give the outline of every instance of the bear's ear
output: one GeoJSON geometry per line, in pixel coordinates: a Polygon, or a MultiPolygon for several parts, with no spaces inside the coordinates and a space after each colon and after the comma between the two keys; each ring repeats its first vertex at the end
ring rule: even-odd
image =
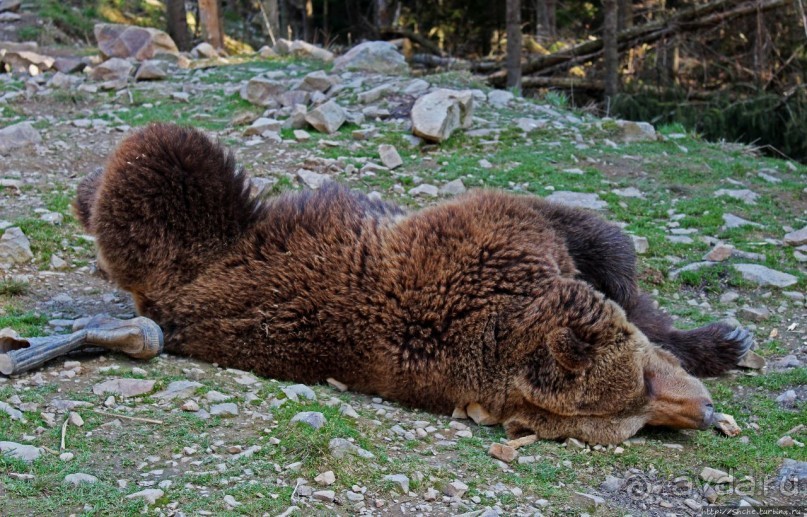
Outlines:
{"type": "Polygon", "coordinates": [[[547,336],[546,341],[548,349],[553,357],[560,366],[571,372],[580,372],[589,368],[592,364],[592,359],[593,347],[588,343],[578,338],[570,328],[560,328],[553,331],[547,336]]]}

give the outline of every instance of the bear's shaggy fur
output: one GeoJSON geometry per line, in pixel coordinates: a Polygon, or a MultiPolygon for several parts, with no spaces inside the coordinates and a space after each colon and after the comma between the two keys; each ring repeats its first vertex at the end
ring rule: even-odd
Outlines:
{"type": "Polygon", "coordinates": [[[575,437],[600,444],[624,441],[646,423],[696,429],[708,424],[712,410],[708,392],[693,375],[717,375],[734,366],[751,344],[749,333],[719,323],[688,332],[672,329],[670,319],[636,288],[633,244],[620,230],[591,214],[529,197],[486,191],[472,193],[413,214],[331,183],[318,191],[295,192],[264,200],[251,197],[248,177],[235,169],[234,157],[196,130],[170,125],[152,125],[129,136],[111,156],[105,171],[88,176],[80,186],[75,208],[83,225],[96,237],[100,267],[121,287],[131,292],[140,313],[158,322],[165,332],[166,350],[279,379],[316,383],[333,377],[356,391],[375,394],[413,406],[444,413],[477,403],[512,436],[533,432],[544,438],[575,437]]]}

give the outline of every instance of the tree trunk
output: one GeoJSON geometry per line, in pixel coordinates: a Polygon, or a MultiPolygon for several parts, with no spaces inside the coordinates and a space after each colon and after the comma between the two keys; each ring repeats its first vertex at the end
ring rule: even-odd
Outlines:
{"type": "Polygon", "coordinates": [[[284,36],[280,32],[280,12],[278,0],[260,0],[263,16],[264,14],[266,23],[265,32],[269,35],[273,46],[276,42],[276,39],[284,36]]]}
{"type": "Polygon", "coordinates": [[[393,16],[393,10],[390,0],[375,0],[375,25],[376,29],[380,30],[384,28],[392,26],[393,16]]]}
{"type": "Polygon", "coordinates": [[[167,22],[167,28],[169,34],[176,44],[179,50],[186,51],[190,50],[190,35],[188,30],[186,10],[184,0],[166,0],[167,22]]]}
{"type": "Polygon", "coordinates": [[[633,4],[632,0],[618,0],[618,31],[620,32],[633,26],[633,4]]]}
{"type": "Polygon", "coordinates": [[[536,31],[536,36],[540,41],[545,42],[554,39],[556,28],[555,16],[556,6],[556,0],[535,0],[535,7],[537,16],[536,31]]]}
{"type": "Polygon", "coordinates": [[[506,61],[507,77],[506,87],[510,88],[514,88],[520,92],[521,84],[521,60],[522,44],[521,21],[521,0],[506,0],[507,51],[506,52],[507,57],[506,61]]]}
{"type": "Polygon", "coordinates": [[[619,57],[617,37],[618,15],[618,0],[603,0],[604,19],[603,24],[603,40],[605,75],[605,95],[608,100],[612,99],[618,92],[619,88],[619,57]]]}
{"type": "Polygon", "coordinates": [[[199,6],[201,22],[203,29],[204,39],[215,48],[219,49],[223,48],[223,41],[224,41],[219,12],[219,0],[199,0],[199,6]]]}

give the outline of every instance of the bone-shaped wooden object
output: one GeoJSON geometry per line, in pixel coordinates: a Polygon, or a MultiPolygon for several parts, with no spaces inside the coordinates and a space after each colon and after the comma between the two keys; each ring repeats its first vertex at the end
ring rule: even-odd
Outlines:
{"type": "Polygon", "coordinates": [[[33,338],[26,338],[13,335],[0,335],[0,373],[7,375],[19,374],[42,365],[49,360],[88,346],[100,347],[124,353],[134,358],[147,359],[157,356],[163,350],[163,333],[157,324],[148,318],[140,317],[128,320],[121,320],[102,315],[93,317],[78,325],[74,325],[74,332],[70,334],[33,338]]]}

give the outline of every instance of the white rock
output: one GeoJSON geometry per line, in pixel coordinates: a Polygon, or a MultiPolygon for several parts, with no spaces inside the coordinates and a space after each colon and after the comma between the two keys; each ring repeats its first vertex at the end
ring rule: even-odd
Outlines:
{"type": "Polygon", "coordinates": [[[317,189],[330,180],[328,176],[305,169],[299,169],[296,173],[297,179],[309,188],[313,189],[317,189]]]}
{"type": "Polygon", "coordinates": [[[392,170],[403,164],[403,161],[394,145],[384,144],[380,144],[378,150],[380,158],[384,166],[392,170]]]}
{"type": "Polygon", "coordinates": [[[298,413],[291,419],[291,423],[299,422],[306,424],[315,429],[319,429],[327,423],[327,420],[323,414],[319,412],[308,411],[298,413]]]}
{"type": "Polygon", "coordinates": [[[799,230],[793,231],[786,234],[783,241],[785,245],[798,246],[807,244],[807,225],[805,227],[799,230]]]}
{"type": "Polygon", "coordinates": [[[759,196],[757,193],[747,189],[720,189],[714,192],[715,197],[727,196],[744,202],[748,204],[755,204],[759,196]]]}
{"type": "Polygon", "coordinates": [[[198,388],[202,387],[202,384],[194,381],[183,380],[171,382],[165,390],[154,395],[154,397],[163,400],[172,400],[178,398],[185,398],[190,396],[195,393],[198,388]]]}
{"type": "Polygon", "coordinates": [[[597,193],[585,193],[565,191],[557,191],[544,198],[549,201],[568,206],[598,210],[607,208],[607,202],[603,201],[597,193]]]}
{"type": "Polygon", "coordinates": [[[220,403],[222,404],[217,404],[210,407],[210,413],[212,416],[233,417],[239,414],[238,406],[234,403],[220,403]]]}
{"type": "Polygon", "coordinates": [[[253,104],[260,106],[268,106],[274,103],[277,107],[277,102],[275,98],[286,91],[286,86],[281,82],[261,77],[256,77],[249,80],[241,89],[240,94],[241,98],[253,104]]]}
{"type": "Polygon", "coordinates": [[[471,125],[473,114],[473,94],[468,90],[460,91],[444,89],[439,89],[418,98],[412,109],[411,116],[414,135],[418,136],[430,141],[441,142],[449,138],[454,131],[460,127],[468,129],[471,125]]]}
{"type": "Polygon", "coordinates": [[[451,196],[458,195],[466,192],[467,190],[461,178],[458,178],[447,183],[440,187],[440,193],[444,195],[451,196]]]}
{"type": "Polygon", "coordinates": [[[455,480],[450,483],[446,484],[443,489],[444,494],[450,497],[457,497],[461,498],[465,493],[468,489],[468,486],[464,483],[458,480],[455,480]]]}
{"type": "Polygon", "coordinates": [[[368,41],[354,47],[334,61],[334,71],[359,71],[397,76],[408,74],[409,68],[404,57],[393,44],[383,41],[368,41]]]}
{"type": "Polygon", "coordinates": [[[625,142],[629,142],[652,141],[657,139],[656,131],[652,125],[646,122],[638,122],[623,120],[619,120],[615,122],[623,131],[622,137],[625,142]]]}
{"type": "Polygon", "coordinates": [[[397,484],[401,489],[404,495],[409,493],[409,479],[406,475],[400,474],[393,474],[384,476],[383,480],[387,482],[391,482],[397,484]]]}
{"type": "Polygon", "coordinates": [[[336,478],[334,472],[329,470],[325,472],[321,473],[314,478],[314,481],[321,485],[329,486],[335,482],[336,478]]]}
{"type": "Polygon", "coordinates": [[[331,134],[337,131],[343,125],[346,120],[346,114],[343,108],[336,103],[335,101],[331,100],[319,106],[306,114],[305,119],[308,123],[320,132],[331,134]]]}
{"type": "Polygon", "coordinates": [[[733,267],[735,270],[739,271],[744,279],[762,286],[788,287],[797,283],[798,279],[792,275],[774,270],[761,265],[753,264],[734,264],[733,267]]]}
{"type": "Polygon", "coordinates": [[[98,478],[89,474],[81,473],[68,474],[64,479],[64,482],[77,486],[81,484],[93,484],[98,482],[98,478]]]}
{"type": "Polygon", "coordinates": [[[153,380],[147,380],[127,378],[115,378],[99,383],[93,386],[93,392],[97,395],[102,395],[109,393],[126,397],[132,397],[142,395],[151,392],[156,382],[153,380]]]}
{"type": "Polygon", "coordinates": [[[21,460],[29,463],[41,457],[42,449],[33,446],[7,441],[0,441],[0,454],[21,460]]]}
{"type": "Polygon", "coordinates": [[[243,134],[245,136],[249,136],[260,135],[267,131],[278,132],[282,129],[282,124],[280,121],[270,118],[260,117],[253,122],[250,126],[246,128],[243,134]]]}
{"type": "Polygon", "coordinates": [[[4,154],[13,149],[24,147],[40,143],[42,139],[39,133],[30,122],[20,122],[0,129],[0,154],[4,154]]]}
{"type": "Polygon", "coordinates": [[[439,190],[436,186],[424,183],[420,185],[409,190],[409,195],[414,196],[420,196],[437,197],[439,193],[439,190]]]}

